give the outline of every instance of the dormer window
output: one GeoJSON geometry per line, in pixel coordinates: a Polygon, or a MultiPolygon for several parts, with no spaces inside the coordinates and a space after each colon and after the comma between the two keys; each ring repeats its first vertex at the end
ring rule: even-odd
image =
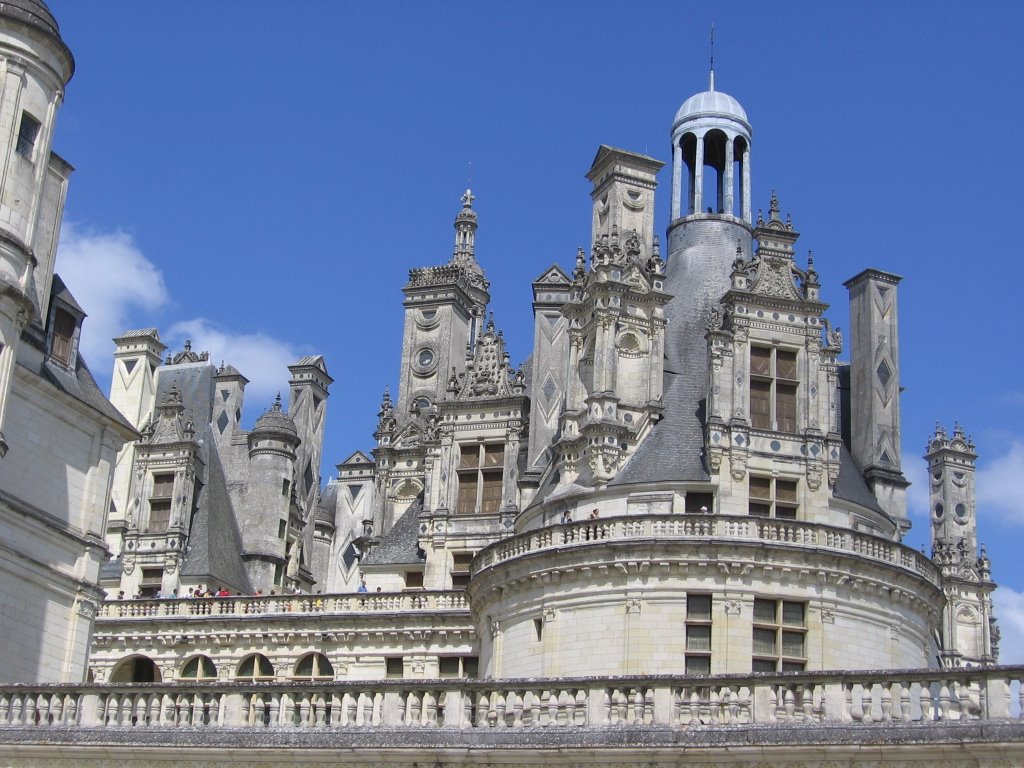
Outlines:
{"type": "Polygon", "coordinates": [[[797,353],[792,350],[752,346],[750,350],[750,412],[751,426],[757,429],[771,430],[793,433],[797,431],[797,353]]]}
{"type": "Polygon", "coordinates": [[[487,513],[497,512],[501,506],[504,457],[504,444],[472,444],[461,446],[459,466],[457,472],[458,484],[457,513],[467,514],[476,512],[487,513]]]}
{"type": "Polygon", "coordinates": [[[166,532],[169,524],[173,495],[174,473],[159,473],[153,475],[153,488],[150,500],[149,533],[161,533],[166,532]]]}
{"type": "Polygon", "coordinates": [[[66,367],[71,367],[74,335],[77,323],[75,317],[65,310],[57,308],[54,313],[51,329],[51,340],[50,353],[52,358],[66,367]]]}
{"type": "Polygon", "coordinates": [[[16,145],[16,153],[30,160],[32,159],[36,141],[41,126],[40,122],[27,112],[23,112],[16,145]]]}

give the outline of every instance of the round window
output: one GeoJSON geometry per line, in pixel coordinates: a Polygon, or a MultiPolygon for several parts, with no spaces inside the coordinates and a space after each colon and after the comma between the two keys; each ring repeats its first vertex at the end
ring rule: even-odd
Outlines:
{"type": "Polygon", "coordinates": [[[942,518],[944,512],[944,508],[941,502],[935,504],[934,509],[934,515],[937,520],[942,518]]]}
{"type": "Polygon", "coordinates": [[[957,503],[954,508],[954,514],[956,518],[960,521],[965,520],[967,515],[965,505],[961,503],[957,503]]]}
{"type": "Polygon", "coordinates": [[[434,362],[434,353],[428,349],[422,349],[418,355],[418,362],[421,367],[428,367],[434,362]]]}

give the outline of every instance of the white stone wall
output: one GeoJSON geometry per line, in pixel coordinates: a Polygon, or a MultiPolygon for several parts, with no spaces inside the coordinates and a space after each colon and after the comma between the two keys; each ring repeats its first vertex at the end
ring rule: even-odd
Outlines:
{"type": "Polygon", "coordinates": [[[711,670],[713,674],[751,672],[755,597],[796,602],[805,605],[804,648],[806,670],[926,667],[935,662],[931,634],[938,624],[941,596],[937,587],[911,570],[792,544],[627,539],[621,541],[585,540],[508,559],[478,573],[469,589],[480,636],[483,669],[488,676],[635,675],[685,672],[686,601],[688,593],[713,596],[711,670]]]}

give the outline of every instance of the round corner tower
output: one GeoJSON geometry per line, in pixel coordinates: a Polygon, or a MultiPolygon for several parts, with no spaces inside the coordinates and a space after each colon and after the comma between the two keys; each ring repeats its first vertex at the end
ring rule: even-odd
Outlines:
{"type": "MultiPolygon", "coordinates": [[[[9,0],[0,4],[0,209],[0,430],[2,429],[15,357],[22,331],[29,322],[45,326],[53,264],[70,165],[51,152],[54,125],[66,85],[74,73],[74,57],[62,39],[55,18],[41,0],[9,0]]],[[[6,444],[0,432],[0,457],[6,452],[6,444]]]]}

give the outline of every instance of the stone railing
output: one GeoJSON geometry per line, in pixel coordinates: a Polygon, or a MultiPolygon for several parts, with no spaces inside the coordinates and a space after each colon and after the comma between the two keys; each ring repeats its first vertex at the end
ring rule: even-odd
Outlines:
{"type": "Polygon", "coordinates": [[[464,591],[417,591],[396,593],[352,593],[321,595],[287,595],[125,600],[108,600],[101,605],[97,619],[124,619],[165,617],[202,617],[289,614],[347,614],[458,611],[469,611],[464,591]]]}
{"type": "Polygon", "coordinates": [[[937,587],[940,581],[939,569],[926,556],[904,545],[871,535],[842,528],[807,522],[720,515],[675,514],[614,517],[555,525],[522,533],[491,545],[478,554],[471,566],[472,575],[498,564],[526,554],[570,546],[645,539],[663,541],[716,539],[726,541],[775,543],[848,553],[884,562],[914,572],[937,587]]]}
{"type": "Polygon", "coordinates": [[[885,672],[812,672],[705,677],[583,678],[470,681],[466,680],[258,683],[217,683],[86,685],[0,685],[0,742],[4,728],[127,729],[140,728],[361,729],[386,728],[525,729],[563,729],[654,726],[687,729],[798,725],[804,728],[837,724],[853,726],[936,723],[1021,722],[1023,666],[964,670],[909,670],[885,672]]]}

